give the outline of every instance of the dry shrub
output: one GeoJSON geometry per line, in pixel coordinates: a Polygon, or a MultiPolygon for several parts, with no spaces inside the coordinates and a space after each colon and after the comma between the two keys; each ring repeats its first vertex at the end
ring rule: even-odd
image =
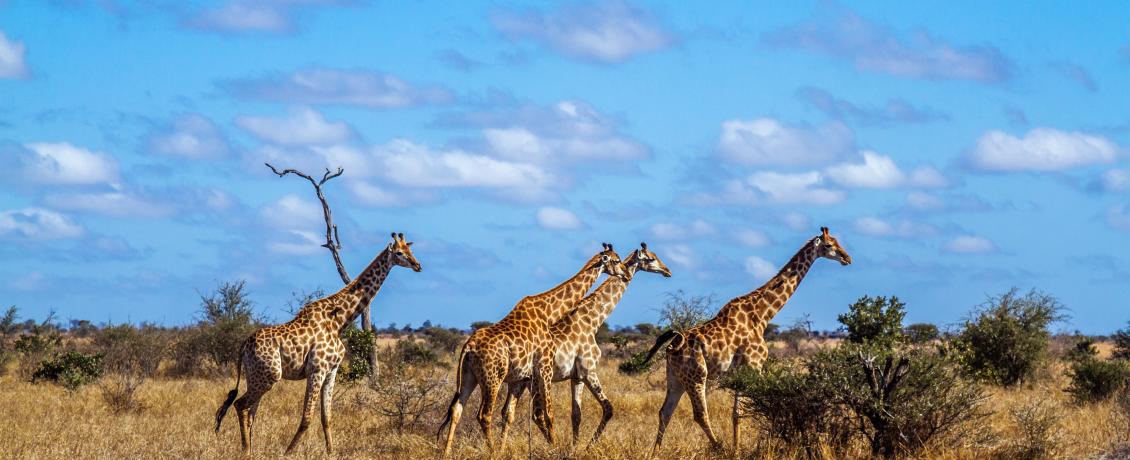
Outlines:
{"type": "Polygon", "coordinates": [[[1061,458],[1064,447],[1064,434],[1060,424],[1062,408],[1046,400],[1037,400],[1030,403],[1009,409],[1009,416],[1012,426],[1006,437],[1007,441],[996,452],[997,457],[1003,459],[1023,459],[1030,460],[1050,458],[1061,458]]]}
{"type": "Polygon", "coordinates": [[[375,381],[369,384],[369,391],[359,395],[357,400],[359,404],[389,419],[392,425],[398,433],[408,430],[423,428],[425,421],[435,420],[439,410],[447,400],[447,389],[452,384],[444,367],[433,365],[414,365],[401,362],[390,365],[375,381]]]}
{"type": "Polygon", "coordinates": [[[115,373],[101,379],[99,383],[100,394],[110,411],[115,414],[138,413],[145,409],[145,405],[139,397],[139,391],[146,379],[138,374],[122,373],[115,373]]]}

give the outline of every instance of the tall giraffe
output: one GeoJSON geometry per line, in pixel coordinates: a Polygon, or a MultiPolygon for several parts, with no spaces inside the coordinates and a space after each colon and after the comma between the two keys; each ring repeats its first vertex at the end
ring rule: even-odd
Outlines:
{"type": "Polygon", "coordinates": [[[391,243],[351,282],[334,294],[307,304],[287,323],[256,330],[240,347],[240,361],[237,367],[236,388],[229,392],[226,399],[215,415],[217,433],[228,408],[234,403],[239,421],[243,453],[250,453],[252,429],[261,398],[280,379],[307,381],[303,410],[299,426],[286,451],[292,452],[306,431],[311,420],[317,393],[321,392],[321,418],[327,453],[332,453],[331,422],[332,396],[336,375],[345,354],[345,348],[340,338],[340,332],[368,307],[392,268],[395,264],[420,272],[422,268],[411,252],[412,242],[405,242],[403,234],[393,233],[391,243]],[[237,399],[240,371],[246,369],[247,388],[243,396],[237,399]]]}
{"type": "MultiPolygon", "coordinates": [[[[535,366],[533,380],[549,375],[554,383],[570,379],[572,386],[572,416],[573,442],[578,441],[581,418],[581,405],[582,389],[586,386],[602,406],[602,418],[592,438],[592,442],[598,441],[605,427],[613,415],[613,407],[603,391],[596,371],[602,352],[596,340],[596,333],[619,302],[637,270],[661,274],[665,277],[671,277],[671,272],[655,253],[647,249],[646,243],[641,243],[641,248],[635,250],[623,260],[625,277],[609,277],[579,303],[575,310],[551,326],[551,341],[548,349],[538,351],[538,357],[549,357],[543,366],[535,366]]],[[[529,383],[524,380],[510,385],[502,410],[503,422],[500,436],[503,446],[506,441],[508,430],[514,419],[514,408],[529,383]]]]}
{"type": "MultiPolygon", "coordinates": [[[[775,276],[756,290],[733,299],[720,309],[714,318],[683,332],[670,331],[661,335],[649,352],[647,360],[651,359],[660,347],[669,343],[666,352],[666,371],[667,387],[665,400],[659,412],[659,425],[652,453],[653,458],[661,447],[665,430],[683,393],[687,392],[692,404],[694,419],[704,431],[714,448],[718,450],[721,446],[710,425],[706,400],[707,380],[716,380],[732,366],[746,365],[759,368],[768,356],[768,349],[764,336],[765,327],[790,298],[814,262],[821,257],[838,261],[845,266],[851,264],[851,258],[834,237],[830,236],[826,227],[821,227],[821,234],[807,242],[775,276]]],[[[734,450],[737,457],[739,430],[739,413],[738,398],[735,393],[732,416],[734,450]]]]}
{"type": "MultiPolygon", "coordinates": [[[[480,388],[481,403],[478,419],[489,450],[494,448],[491,432],[491,421],[494,403],[502,382],[511,384],[531,378],[534,352],[548,342],[550,326],[572,310],[594,284],[601,272],[616,277],[624,276],[622,263],[610,244],[604,243],[603,250],[592,257],[577,274],[554,288],[537,295],[525,297],[499,322],[475,331],[462,348],[456,372],[456,390],[446,417],[440,426],[437,435],[450,423],[444,449],[444,458],[449,455],[463,406],[476,387],[480,388]]],[[[535,420],[549,442],[554,443],[551,417],[548,407],[536,408],[535,420]]]]}

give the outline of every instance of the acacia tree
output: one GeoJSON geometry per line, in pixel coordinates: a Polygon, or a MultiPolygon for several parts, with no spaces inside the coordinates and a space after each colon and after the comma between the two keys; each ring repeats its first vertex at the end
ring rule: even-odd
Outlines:
{"type": "MultiPolygon", "coordinates": [[[[321,187],[327,182],[343,174],[344,170],[339,166],[335,172],[327,168],[324,174],[320,180],[298,170],[290,168],[280,171],[268,163],[264,163],[271,171],[280,177],[292,174],[305,179],[312,185],[322,206],[324,220],[326,225],[325,243],[321,245],[329,250],[333,258],[338,273],[344,284],[348,284],[351,280],[342,262],[340,255],[341,246],[337,227],[333,222],[331,209],[321,187]]],[[[375,333],[372,325],[370,309],[364,308],[361,315],[361,330],[375,333]]],[[[377,350],[375,343],[369,353],[369,363],[374,377],[378,373],[377,350]]]]}

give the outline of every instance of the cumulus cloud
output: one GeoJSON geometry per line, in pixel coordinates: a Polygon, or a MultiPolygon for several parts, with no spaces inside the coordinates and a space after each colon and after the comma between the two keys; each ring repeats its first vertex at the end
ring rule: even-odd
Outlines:
{"type": "Polygon", "coordinates": [[[970,254],[995,252],[997,248],[993,242],[983,237],[971,235],[966,235],[953,238],[945,245],[945,250],[953,253],[970,254]]]}
{"type": "Polygon", "coordinates": [[[225,156],[230,152],[229,143],[218,127],[209,119],[199,114],[185,114],[174,120],[172,124],[153,131],[147,136],[146,143],[151,151],[165,155],[176,156],[193,159],[215,158],[225,156]]]}
{"type": "Polygon", "coordinates": [[[330,145],[345,142],[352,136],[352,131],[346,122],[328,122],[322,114],[307,107],[298,107],[290,110],[287,116],[283,118],[245,116],[236,119],[236,124],[249,133],[263,141],[282,146],[330,145]]]}
{"type": "Polygon", "coordinates": [[[850,61],[857,70],[887,74],[905,78],[969,80],[987,83],[996,83],[1008,80],[1012,75],[1012,63],[996,48],[985,45],[954,45],[921,30],[908,34],[900,33],[862,18],[846,8],[834,6],[825,9],[813,19],[766,34],[763,38],[765,42],[773,46],[799,49],[850,61]]]}
{"type": "Polygon", "coordinates": [[[1022,139],[1000,131],[990,131],[982,135],[968,157],[970,164],[976,169],[986,171],[1057,171],[1082,166],[1111,163],[1117,159],[1120,149],[1116,144],[1104,137],[1077,132],[1070,132],[1047,128],[1031,129],[1022,139]]]}
{"type": "Polygon", "coordinates": [[[921,224],[905,220],[899,220],[895,222],[891,222],[876,217],[866,216],[855,219],[853,226],[855,230],[865,235],[879,237],[911,238],[927,236],[931,236],[938,233],[936,228],[927,224],[921,224]]]}
{"type": "Polygon", "coordinates": [[[812,87],[806,87],[798,91],[798,97],[811,106],[831,117],[842,120],[852,121],[862,124],[876,125],[896,123],[922,123],[949,119],[948,115],[929,108],[919,108],[902,99],[889,99],[884,106],[872,107],[861,106],[836,97],[824,90],[812,87]]]}
{"type": "Polygon", "coordinates": [[[572,212],[566,209],[546,206],[538,209],[536,217],[539,226],[547,229],[556,230],[574,230],[584,227],[583,222],[572,212]]]}
{"type": "Polygon", "coordinates": [[[119,180],[119,165],[115,158],[109,155],[81,148],[65,142],[56,143],[32,143],[24,144],[25,149],[19,149],[15,153],[17,163],[21,165],[20,178],[37,184],[58,185],[80,185],[113,183],[119,180]]]}
{"type": "Polygon", "coordinates": [[[237,205],[236,199],[222,190],[211,188],[189,187],[134,187],[117,186],[107,190],[94,190],[54,192],[44,195],[41,200],[43,204],[56,209],[114,217],[150,218],[185,217],[198,214],[219,213],[230,210],[237,205]]]}
{"type": "Polygon", "coordinates": [[[266,33],[281,34],[294,32],[297,27],[297,18],[302,11],[318,6],[346,5],[350,2],[342,0],[228,0],[218,5],[197,10],[181,20],[184,26],[204,31],[233,34],[238,33],[266,33]]]}
{"type": "Polygon", "coordinates": [[[767,201],[775,203],[812,204],[821,205],[834,204],[843,200],[845,196],[844,192],[823,187],[823,179],[821,174],[817,172],[790,174],[771,172],[758,172],[751,175],[747,180],[747,184],[761,193],[767,201]]]}
{"type": "Polygon", "coordinates": [[[805,126],[791,126],[770,118],[758,118],[751,120],[730,120],[723,123],[721,136],[718,145],[719,152],[723,158],[734,163],[753,166],[774,165],[810,165],[827,163],[850,151],[854,144],[853,133],[841,123],[831,123],[816,128],[805,126]]]}
{"type": "Polygon", "coordinates": [[[84,234],[84,229],[67,216],[50,210],[32,207],[5,211],[0,211],[0,238],[12,240],[52,240],[77,237],[84,234]]]}
{"type": "Polygon", "coordinates": [[[554,182],[554,175],[534,165],[506,161],[457,150],[435,151],[405,140],[395,140],[372,150],[385,179],[400,186],[423,187],[477,187],[494,188],[537,189],[545,188],[554,182]]]}
{"type": "Polygon", "coordinates": [[[29,75],[25,60],[26,48],[22,42],[9,39],[1,29],[0,31],[0,79],[18,79],[27,78],[29,75]]]}
{"type": "Polygon", "coordinates": [[[665,245],[663,249],[663,258],[681,267],[692,270],[698,267],[699,264],[697,255],[691,247],[685,244],[672,244],[670,245],[665,245]]]}
{"type": "Polygon", "coordinates": [[[929,166],[921,167],[908,174],[904,173],[895,163],[892,158],[870,151],[860,152],[864,163],[843,163],[826,168],[825,173],[829,180],[841,186],[849,188],[877,188],[918,187],[929,188],[946,186],[948,182],[941,173],[934,168],[929,166]]]}
{"type": "Polygon", "coordinates": [[[756,256],[750,256],[745,259],[744,264],[745,269],[748,274],[752,275],[755,281],[767,281],[776,275],[779,270],[775,265],[763,258],[756,256]]]}
{"type": "Polygon", "coordinates": [[[365,180],[349,180],[346,184],[353,198],[361,204],[374,207],[395,208],[404,207],[426,203],[433,203],[439,200],[437,194],[431,191],[388,187],[377,185],[365,180]]]}
{"type": "Polygon", "coordinates": [[[675,223],[663,222],[653,224],[649,229],[652,237],[658,240],[665,241],[678,240],[693,237],[697,237],[714,235],[718,233],[716,228],[708,222],[699,219],[685,225],[675,223]]]}
{"type": "Polygon", "coordinates": [[[233,96],[244,99],[313,105],[349,105],[376,108],[395,108],[444,103],[452,99],[451,93],[445,88],[433,86],[416,87],[395,76],[374,71],[321,68],[309,68],[286,75],[268,75],[260,78],[231,80],[220,83],[221,88],[233,96]]]}
{"type": "Polygon", "coordinates": [[[625,61],[637,55],[660,50],[670,45],[674,40],[655,17],[647,11],[622,1],[603,2],[565,5],[551,12],[533,11],[500,11],[492,15],[492,22],[503,35],[512,40],[530,40],[539,43],[567,56],[579,59],[603,63],[612,63],[625,61]]]}

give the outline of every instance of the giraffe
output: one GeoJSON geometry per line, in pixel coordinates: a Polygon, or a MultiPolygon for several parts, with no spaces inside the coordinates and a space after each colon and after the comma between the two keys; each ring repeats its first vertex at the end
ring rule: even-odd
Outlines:
{"type": "MultiPolygon", "coordinates": [[[[652,453],[653,458],[661,447],[665,430],[676,407],[684,392],[688,393],[692,405],[694,419],[704,431],[714,449],[721,449],[721,444],[710,426],[706,401],[707,380],[716,380],[732,366],[748,365],[759,369],[768,355],[768,348],[763,335],[766,325],[790,298],[816,259],[825,258],[838,261],[845,266],[851,264],[851,257],[825,227],[821,227],[821,234],[807,242],[775,276],[756,290],[733,299],[720,309],[714,318],[682,332],[672,330],[661,335],[648,353],[647,360],[651,359],[660,347],[666,344],[666,372],[667,386],[665,400],[659,412],[659,425],[652,453]]],[[[734,452],[738,457],[739,417],[738,397],[735,392],[732,412],[734,452]]]]}
{"type": "MultiPolygon", "coordinates": [[[[581,418],[581,399],[583,386],[587,387],[602,406],[602,419],[593,436],[592,442],[597,442],[608,422],[613,417],[613,407],[603,391],[596,370],[602,352],[596,340],[596,333],[619,302],[637,270],[661,274],[665,277],[671,277],[671,272],[655,253],[647,249],[646,243],[641,243],[641,248],[635,250],[623,260],[625,277],[609,277],[579,303],[573,311],[551,326],[551,341],[548,349],[538,351],[538,357],[549,357],[543,366],[534,366],[533,380],[549,375],[554,383],[570,379],[572,386],[572,412],[573,444],[578,441],[581,418]]],[[[510,385],[502,410],[503,422],[500,435],[501,443],[505,446],[508,430],[514,419],[514,407],[530,382],[522,381],[510,385]]]]}
{"type": "Polygon", "coordinates": [[[250,453],[253,426],[261,398],[280,379],[307,381],[303,410],[298,428],[286,450],[287,455],[293,451],[307,429],[312,417],[317,393],[321,392],[321,420],[327,453],[332,453],[331,420],[332,396],[336,375],[345,354],[345,348],[340,338],[340,332],[368,307],[394,265],[410,268],[419,273],[422,268],[410,250],[411,242],[405,242],[403,234],[393,233],[391,243],[351,282],[334,294],[312,302],[303,307],[292,320],[284,324],[258,329],[240,347],[240,359],[237,369],[236,388],[229,392],[226,399],[215,415],[217,433],[228,408],[234,403],[239,420],[242,448],[245,455],[250,453]],[[243,396],[237,399],[240,371],[245,369],[247,374],[247,387],[243,396]]]}
{"type": "MultiPolygon", "coordinates": [[[[593,285],[601,272],[616,277],[624,276],[622,263],[610,244],[604,243],[603,250],[592,257],[577,274],[552,289],[536,295],[525,297],[499,322],[475,331],[463,346],[456,371],[456,390],[447,413],[437,432],[437,438],[445,426],[449,427],[443,454],[445,458],[449,455],[463,406],[476,387],[480,387],[481,403],[478,420],[489,450],[494,448],[491,432],[491,421],[494,403],[501,384],[517,382],[531,377],[534,351],[549,340],[549,326],[571,311],[593,285]]],[[[552,422],[548,407],[536,407],[535,420],[549,442],[553,445],[552,422]]]]}

